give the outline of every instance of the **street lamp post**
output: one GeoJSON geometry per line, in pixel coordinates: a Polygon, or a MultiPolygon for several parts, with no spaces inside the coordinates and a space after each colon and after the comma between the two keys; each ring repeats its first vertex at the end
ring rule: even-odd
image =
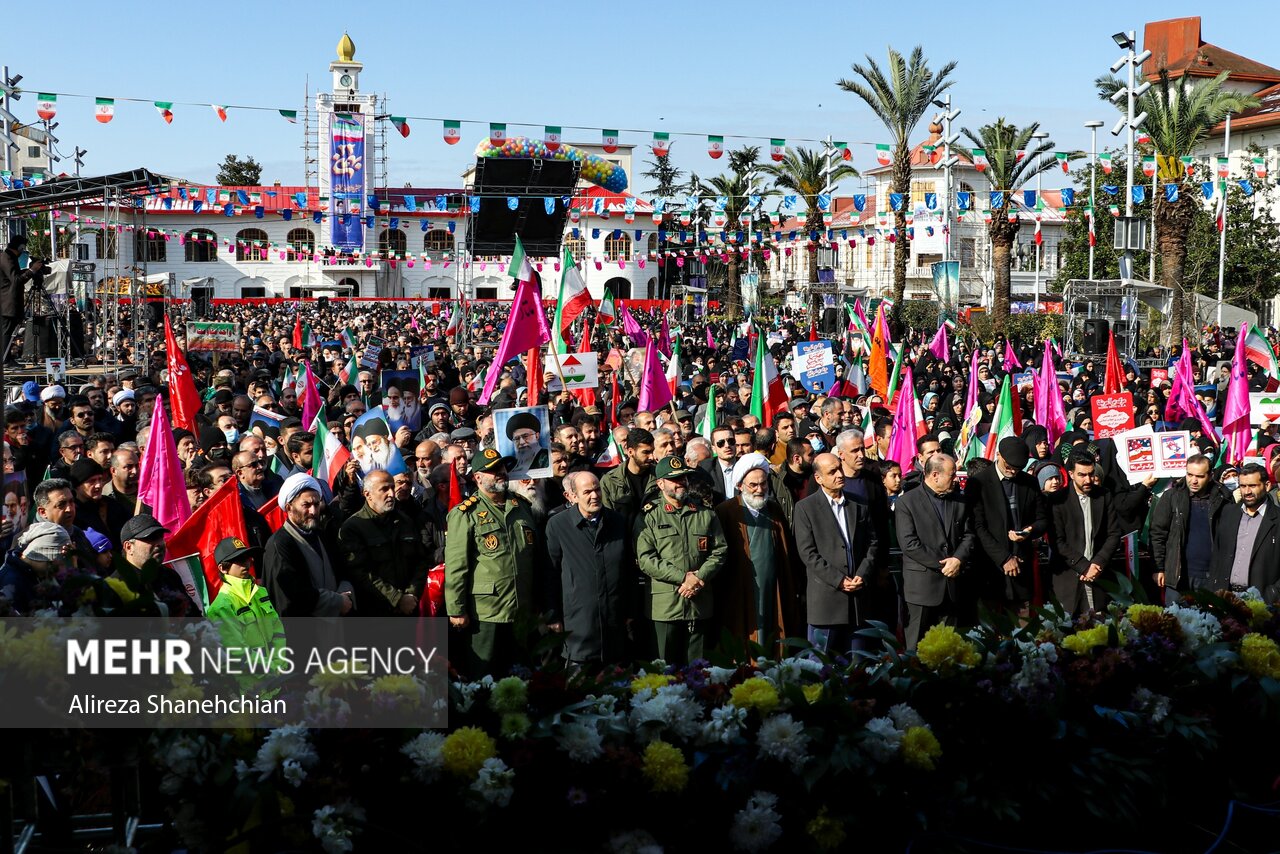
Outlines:
{"type": "Polygon", "coordinates": [[[1095,224],[1096,208],[1095,204],[1096,192],[1097,153],[1096,142],[1097,129],[1105,124],[1099,120],[1085,122],[1085,126],[1091,130],[1091,183],[1088,213],[1089,220],[1088,225],[1090,235],[1088,261],[1088,280],[1094,280],[1094,244],[1096,240],[1095,224]]]}
{"type": "Polygon", "coordinates": [[[1127,104],[1125,115],[1120,118],[1110,132],[1117,137],[1122,131],[1127,130],[1126,156],[1126,196],[1123,253],[1120,274],[1122,282],[1127,283],[1133,279],[1133,252],[1141,241],[1141,229],[1132,229],[1135,143],[1135,131],[1147,117],[1146,113],[1135,116],[1136,99],[1150,88],[1150,81],[1136,86],[1136,75],[1138,67],[1152,56],[1151,51],[1145,50],[1140,54],[1136,53],[1136,31],[1114,33],[1112,39],[1125,53],[1110,67],[1113,74],[1127,67],[1127,85],[1117,90],[1110,100],[1117,104],[1124,98],[1127,104]],[[1138,232],[1138,241],[1134,240],[1134,231],[1138,232]]]}
{"type": "MultiPolygon", "coordinates": [[[[1040,306],[1041,243],[1035,243],[1035,275],[1034,282],[1033,311],[1038,313],[1040,306]]],[[[1042,179],[1043,171],[1040,167],[1043,154],[1037,154],[1037,170],[1036,209],[1033,213],[1039,222],[1040,211],[1043,207],[1042,190],[1042,179]]],[[[1039,141],[1049,138],[1047,132],[1036,132],[1031,135],[1031,139],[1039,141]]]]}
{"type": "MultiPolygon", "coordinates": [[[[953,154],[951,148],[959,138],[958,134],[951,134],[951,122],[962,114],[958,108],[953,110],[951,106],[951,95],[948,91],[942,100],[934,99],[933,104],[941,109],[942,113],[934,117],[934,124],[940,118],[943,129],[942,142],[944,149],[940,164],[944,172],[945,191],[943,205],[944,271],[943,281],[942,308],[944,313],[952,313],[950,270],[952,239],[952,225],[953,169],[960,159],[953,154]]],[[[957,301],[959,297],[959,278],[957,274],[957,301]]]]}

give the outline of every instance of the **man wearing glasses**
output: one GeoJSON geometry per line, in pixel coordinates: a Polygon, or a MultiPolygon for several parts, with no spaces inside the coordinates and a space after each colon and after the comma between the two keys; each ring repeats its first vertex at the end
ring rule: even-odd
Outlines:
{"type": "Polygon", "coordinates": [[[265,462],[250,450],[242,450],[234,456],[232,463],[233,473],[238,479],[242,496],[256,511],[272,498],[267,495],[264,485],[266,471],[265,462]]]}
{"type": "Polygon", "coordinates": [[[69,481],[71,466],[85,456],[85,441],[76,430],[70,430],[57,437],[58,453],[57,458],[50,467],[50,477],[69,481]]]}
{"type": "Polygon", "coordinates": [[[715,429],[712,434],[711,441],[715,456],[702,461],[699,465],[709,475],[712,486],[713,503],[717,505],[722,501],[735,495],[732,472],[738,457],[734,429],[724,425],[715,429]]]}
{"type": "Polygon", "coordinates": [[[60,432],[75,431],[84,443],[94,432],[94,412],[87,398],[81,396],[77,396],[70,399],[68,406],[70,413],[68,420],[63,425],[60,432]]]}
{"type": "Polygon", "coordinates": [[[363,370],[358,373],[358,389],[362,400],[366,406],[375,406],[381,404],[381,389],[377,386],[375,378],[371,371],[363,370]]]}

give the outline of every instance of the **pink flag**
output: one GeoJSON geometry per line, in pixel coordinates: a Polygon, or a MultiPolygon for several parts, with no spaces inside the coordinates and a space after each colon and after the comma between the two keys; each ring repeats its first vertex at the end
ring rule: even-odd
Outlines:
{"type": "Polygon", "coordinates": [[[853,309],[860,320],[862,325],[862,329],[869,331],[871,330],[871,325],[866,316],[863,308],[860,299],[855,298],[853,305],[853,309]]]}
{"type": "Polygon", "coordinates": [[[621,309],[621,313],[623,321],[623,330],[625,334],[631,338],[634,344],[638,347],[646,347],[650,339],[648,334],[643,331],[639,324],[630,313],[628,307],[623,305],[621,309]]]}
{"type": "Polygon", "coordinates": [[[1211,439],[1217,441],[1219,437],[1199,400],[1194,395],[1193,371],[1189,348],[1184,338],[1182,353],[1178,363],[1171,393],[1166,405],[1165,420],[1169,422],[1176,422],[1189,417],[1197,419],[1200,423],[1202,432],[1211,439]]]}
{"type": "Polygon", "coordinates": [[[190,503],[187,496],[184,476],[167,414],[158,400],[152,419],[144,458],[139,477],[138,500],[152,509],[152,515],[171,532],[175,532],[191,514],[190,503]]]}
{"type": "Polygon", "coordinates": [[[967,420],[972,408],[978,404],[980,383],[978,377],[979,352],[976,346],[971,357],[971,366],[965,409],[965,419],[967,420]]]}
{"type": "Polygon", "coordinates": [[[1065,412],[1056,374],[1051,342],[1045,341],[1044,355],[1038,380],[1035,384],[1035,421],[1046,428],[1049,447],[1051,451],[1065,430],[1065,412]]]}
{"type": "Polygon", "coordinates": [[[1010,341],[1006,338],[1006,345],[1003,363],[1003,369],[1006,373],[1010,373],[1014,370],[1022,367],[1013,349],[1010,341]]]}
{"type": "Polygon", "coordinates": [[[302,422],[305,430],[314,431],[314,421],[318,414],[323,411],[323,401],[318,391],[317,385],[309,362],[303,361],[305,384],[302,396],[302,422]]]}
{"type": "Polygon", "coordinates": [[[538,288],[532,281],[518,280],[517,290],[502,338],[485,378],[485,385],[478,400],[479,406],[487,405],[505,365],[519,354],[551,341],[549,325],[542,307],[538,288]]]}
{"type": "Polygon", "coordinates": [[[916,400],[912,369],[908,364],[904,369],[899,389],[893,421],[891,437],[887,454],[889,460],[897,461],[905,472],[910,472],[916,452],[917,431],[916,410],[916,400]]]}
{"type": "Polygon", "coordinates": [[[672,344],[669,327],[665,313],[662,318],[660,332],[656,345],[659,352],[665,357],[670,358],[672,354],[672,344]]]}
{"type": "Polygon", "coordinates": [[[415,332],[419,331],[419,326],[415,316],[411,314],[410,322],[410,326],[415,332]]]}
{"type": "Polygon", "coordinates": [[[950,359],[949,343],[947,338],[945,325],[940,325],[929,347],[929,352],[942,363],[947,363],[950,359]]]}
{"type": "Polygon", "coordinates": [[[1247,324],[1241,324],[1238,341],[1233,358],[1223,420],[1223,431],[1227,454],[1226,460],[1230,465],[1243,463],[1246,451],[1253,437],[1250,416],[1250,406],[1246,352],[1247,324]]]}
{"type": "Polygon", "coordinates": [[[716,345],[709,326],[706,330],[706,339],[707,347],[713,350],[716,349],[716,345]]]}
{"type": "Polygon", "coordinates": [[[655,412],[668,404],[672,399],[672,393],[659,359],[655,342],[651,338],[646,346],[645,363],[641,377],[638,406],[639,411],[655,412]]]}
{"type": "Polygon", "coordinates": [[[875,323],[875,329],[873,332],[873,339],[877,333],[887,345],[891,343],[891,336],[884,310],[883,302],[878,308],[875,323]]]}

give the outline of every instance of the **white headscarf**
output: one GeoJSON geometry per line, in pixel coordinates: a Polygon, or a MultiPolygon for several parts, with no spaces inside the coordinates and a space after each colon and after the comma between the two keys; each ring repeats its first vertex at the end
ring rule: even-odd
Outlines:
{"type": "Polygon", "coordinates": [[[280,509],[286,509],[289,503],[303,491],[312,490],[321,495],[321,488],[319,482],[313,477],[304,473],[296,473],[291,475],[284,481],[277,498],[280,509]]]}
{"type": "Polygon", "coordinates": [[[767,476],[771,471],[769,460],[762,454],[758,452],[753,452],[743,456],[735,463],[732,473],[733,488],[738,489],[742,480],[749,472],[755,469],[764,470],[767,476]]]}

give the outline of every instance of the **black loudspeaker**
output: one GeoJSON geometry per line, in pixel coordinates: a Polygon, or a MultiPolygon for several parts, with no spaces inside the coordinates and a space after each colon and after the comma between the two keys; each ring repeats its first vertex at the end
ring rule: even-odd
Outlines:
{"type": "Polygon", "coordinates": [[[322,296],[317,299],[317,304],[319,309],[324,310],[328,309],[330,302],[330,297],[322,296]]]}
{"type": "Polygon", "coordinates": [[[823,336],[836,336],[839,332],[839,310],[832,307],[828,307],[823,310],[821,326],[823,336]]]}
{"type": "Polygon", "coordinates": [[[1084,320],[1083,352],[1090,354],[1106,353],[1108,346],[1110,325],[1108,319],[1098,318],[1092,318],[1084,320]]]}
{"type": "MultiPolygon", "coordinates": [[[[527,254],[532,257],[559,257],[568,211],[561,198],[573,197],[580,173],[580,162],[555,160],[487,158],[476,159],[473,196],[479,199],[479,207],[470,216],[467,232],[467,246],[476,255],[499,255],[512,253],[517,234],[527,254]],[[551,210],[547,211],[546,200],[552,200],[551,210]]],[[[607,223],[601,230],[610,230],[607,223]]]]}

